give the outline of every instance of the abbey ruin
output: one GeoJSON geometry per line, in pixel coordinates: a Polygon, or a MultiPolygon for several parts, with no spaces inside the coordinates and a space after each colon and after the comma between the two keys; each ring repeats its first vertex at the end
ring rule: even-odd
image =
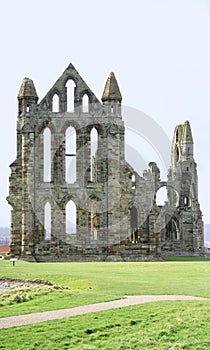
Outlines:
{"type": "Polygon", "coordinates": [[[23,80],[18,96],[17,149],[17,158],[11,165],[11,171],[8,201],[11,206],[11,254],[29,261],[139,261],[160,259],[164,255],[202,255],[204,244],[202,215],[198,200],[198,185],[196,165],[193,155],[193,139],[190,125],[188,121],[175,127],[171,153],[171,165],[169,169],[167,182],[161,181],[159,168],[155,162],[150,162],[147,169],[141,177],[125,160],[124,143],[125,128],[121,113],[121,104],[122,98],[118,84],[114,74],[110,73],[100,102],[71,63],[43,99],[38,104],[38,98],[33,81],[27,77],[23,80]],[[168,198],[164,206],[156,205],[156,193],[164,185],[167,189],[168,198]]]}

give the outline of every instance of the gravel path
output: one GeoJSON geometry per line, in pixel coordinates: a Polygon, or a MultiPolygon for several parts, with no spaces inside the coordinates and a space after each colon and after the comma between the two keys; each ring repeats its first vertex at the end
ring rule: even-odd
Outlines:
{"type": "Polygon", "coordinates": [[[61,319],[66,317],[70,317],[89,313],[118,308],[150,302],[159,301],[163,301],[167,300],[171,301],[180,300],[210,300],[206,298],[189,296],[179,295],[143,295],[139,296],[128,296],[124,299],[106,302],[75,307],[67,309],[51,311],[28,314],[17,316],[13,316],[4,318],[0,318],[0,328],[7,328],[24,325],[38,323],[51,320],[61,319]]]}

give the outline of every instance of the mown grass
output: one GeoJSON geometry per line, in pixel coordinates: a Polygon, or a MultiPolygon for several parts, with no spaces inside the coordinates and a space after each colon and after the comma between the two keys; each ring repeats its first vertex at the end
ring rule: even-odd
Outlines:
{"type": "Polygon", "coordinates": [[[0,349],[9,350],[40,350],[47,349],[54,350],[67,349],[84,350],[82,349],[96,350],[100,349],[105,350],[151,349],[158,350],[186,349],[191,350],[210,350],[210,301],[165,301],[143,304],[138,306],[112,310],[53,321],[33,325],[0,330],[0,349]]]}
{"type": "MultiPolygon", "coordinates": [[[[115,350],[142,349],[170,350],[175,349],[204,350],[210,348],[210,301],[165,301],[145,304],[133,307],[112,310],[37,324],[0,330],[0,349],[15,350],[50,349],[54,350],[63,349],[115,350]]],[[[30,298],[14,304],[12,298],[12,305],[1,305],[0,310],[0,317],[57,309],[121,298],[126,295],[149,294],[180,294],[210,297],[210,261],[196,261],[170,261],[157,263],[46,263],[34,264],[18,261],[14,268],[8,260],[0,261],[0,276],[24,279],[39,279],[51,281],[68,288],[61,290],[51,290],[45,291],[41,288],[30,298]]],[[[0,296],[5,293],[0,292],[0,296]]]]}
{"type": "Polygon", "coordinates": [[[166,261],[193,261],[191,262],[200,261],[206,261],[204,262],[210,261],[210,258],[197,256],[167,256],[163,257],[163,260],[166,261]]]}
{"type": "Polygon", "coordinates": [[[45,311],[59,309],[122,298],[126,295],[161,294],[179,294],[210,297],[210,262],[172,262],[128,263],[45,263],[33,264],[21,261],[17,262],[14,268],[9,261],[4,260],[0,262],[0,276],[25,279],[36,279],[49,280],[63,286],[68,287],[68,289],[51,291],[48,293],[41,292],[30,300],[24,302],[11,305],[4,305],[0,307],[0,317],[41,311],[45,311]]]}

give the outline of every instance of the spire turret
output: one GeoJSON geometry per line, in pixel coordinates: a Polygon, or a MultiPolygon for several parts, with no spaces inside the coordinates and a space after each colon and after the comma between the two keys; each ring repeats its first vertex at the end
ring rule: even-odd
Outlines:
{"type": "Polygon", "coordinates": [[[113,72],[111,72],[107,80],[104,90],[102,98],[102,102],[109,101],[116,101],[121,102],[122,100],[122,95],[121,95],[119,87],[117,81],[113,72]]]}
{"type": "Polygon", "coordinates": [[[25,77],[21,85],[18,96],[19,104],[19,115],[20,115],[25,112],[29,113],[31,105],[36,104],[37,104],[38,98],[34,84],[32,80],[26,77],[25,77]]]}
{"type": "Polygon", "coordinates": [[[192,134],[190,125],[189,121],[186,121],[184,124],[183,128],[183,132],[182,141],[185,142],[193,142],[192,134]]]}
{"type": "Polygon", "coordinates": [[[181,144],[182,146],[182,159],[186,161],[189,161],[193,159],[193,139],[190,125],[189,121],[186,121],[183,126],[183,131],[181,144]]]}
{"type": "Polygon", "coordinates": [[[38,98],[35,87],[33,82],[34,81],[30,79],[26,77],[25,77],[22,82],[18,96],[18,98],[34,98],[38,100],[38,98]]]}
{"type": "Polygon", "coordinates": [[[175,129],[172,146],[172,166],[175,170],[178,161],[179,162],[189,161],[189,162],[193,161],[193,139],[192,135],[191,128],[189,121],[186,121],[185,123],[181,125],[177,125],[175,129]]]}

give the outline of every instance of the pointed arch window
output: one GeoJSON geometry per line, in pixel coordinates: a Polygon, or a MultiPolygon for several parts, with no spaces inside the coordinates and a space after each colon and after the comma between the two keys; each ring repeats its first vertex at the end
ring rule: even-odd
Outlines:
{"type": "Polygon", "coordinates": [[[74,107],[75,93],[75,89],[76,85],[74,81],[71,79],[69,80],[68,80],[66,84],[67,92],[67,112],[74,112],[74,107]]]}
{"type": "Polygon", "coordinates": [[[44,239],[47,240],[51,240],[51,206],[49,202],[48,201],[45,205],[44,210],[44,239]]]}
{"type": "Polygon", "coordinates": [[[76,133],[75,128],[71,126],[72,127],[68,127],[65,134],[65,154],[66,152],[65,161],[65,171],[66,169],[65,178],[67,183],[74,183],[76,180],[76,133]]]}
{"type": "Polygon", "coordinates": [[[133,174],[131,179],[132,183],[132,185],[131,189],[135,189],[136,187],[136,179],[135,174],[133,174]]]}
{"type": "Polygon", "coordinates": [[[66,208],[66,233],[69,234],[76,234],[76,228],[77,212],[75,203],[71,200],[67,203],[66,208]]]}
{"type": "Polygon", "coordinates": [[[82,112],[84,113],[88,113],[89,111],[89,98],[87,94],[84,94],[82,100],[82,112]]]}
{"type": "Polygon", "coordinates": [[[53,96],[52,101],[52,112],[59,112],[59,98],[58,94],[55,93],[53,96]]]}
{"type": "Polygon", "coordinates": [[[43,139],[44,157],[44,182],[50,182],[51,180],[51,132],[49,128],[48,127],[44,129],[43,135],[43,139]]]}
{"type": "Polygon", "coordinates": [[[165,229],[163,235],[164,235],[164,239],[170,241],[176,241],[180,240],[180,233],[179,224],[176,218],[171,218],[171,214],[166,214],[165,221],[165,229]]]}
{"type": "Polygon", "coordinates": [[[177,163],[180,159],[180,152],[178,147],[176,147],[175,152],[176,161],[177,163]]]}
{"type": "Polygon", "coordinates": [[[93,181],[94,181],[94,165],[95,157],[98,147],[98,132],[96,128],[94,127],[93,127],[90,134],[90,145],[91,143],[90,155],[91,159],[90,164],[90,180],[93,181]]]}

